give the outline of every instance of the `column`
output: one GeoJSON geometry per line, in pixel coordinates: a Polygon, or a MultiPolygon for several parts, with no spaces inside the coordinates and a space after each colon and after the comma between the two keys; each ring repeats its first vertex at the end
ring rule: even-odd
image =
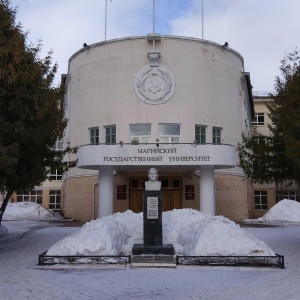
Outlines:
{"type": "Polygon", "coordinates": [[[211,215],[215,215],[216,213],[215,190],[214,187],[214,166],[201,166],[200,169],[200,211],[206,213],[210,213],[211,215]]]}
{"type": "Polygon", "coordinates": [[[98,218],[106,216],[113,214],[113,166],[100,166],[99,169],[99,185],[98,214],[98,218]]]}

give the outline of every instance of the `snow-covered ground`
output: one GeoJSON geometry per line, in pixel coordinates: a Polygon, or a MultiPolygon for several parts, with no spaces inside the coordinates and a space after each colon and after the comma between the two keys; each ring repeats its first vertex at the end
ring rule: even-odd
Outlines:
{"type": "MultiPolygon", "coordinates": [[[[276,221],[277,226],[259,227],[251,227],[252,224],[245,225],[246,236],[250,234],[267,245],[275,252],[285,256],[285,269],[261,268],[207,267],[179,266],[175,269],[162,268],[148,269],[144,268],[132,269],[128,266],[111,266],[107,267],[97,266],[38,266],[38,255],[42,253],[61,241],[67,236],[80,236],[81,231],[91,229],[94,233],[94,239],[99,233],[98,229],[102,226],[109,230],[109,221],[104,227],[104,222],[94,221],[87,224],[85,229],[80,227],[66,227],[71,222],[53,221],[32,221],[3,221],[3,225],[8,228],[9,234],[4,238],[0,239],[0,299],[50,299],[129,299],[220,299],[224,300],[243,299],[248,300],[252,299],[275,300],[283,299],[294,300],[299,299],[300,289],[299,281],[300,267],[300,222],[289,223],[276,221]]],[[[208,217],[209,222],[205,222],[206,216],[202,216],[201,223],[208,232],[210,226],[214,227],[214,221],[221,222],[224,228],[224,217],[208,217]]],[[[220,238],[225,243],[228,236],[226,231],[221,231],[219,235],[211,236],[211,240],[218,244],[220,238]]],[[[186,227],[190,226],[193,233],[193,226],[198,227],[200,222],[190,220],[186,227]]],[[[167,222],[168,226],[180,227],[180,222],[171,224],[167,222]]],[[[284,210],[288,210],[289,205],[285,205],[284,210]]],[[[197,213],[193,213],[194,217],[198,219],[197,213]]],[[[171,212],[168,217],[172,219],[171,212]]],[[[231,224],[227,219],[225,223],[231,224]]],[[[196,236],[195,241],[199,242],[196,236]]],[[[169,231],[174,233],[173,229],[169,231]]]]}

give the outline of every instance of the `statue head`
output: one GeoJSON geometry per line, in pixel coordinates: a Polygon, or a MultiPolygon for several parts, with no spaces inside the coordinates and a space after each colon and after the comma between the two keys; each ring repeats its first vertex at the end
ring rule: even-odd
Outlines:
{"type": "Polygon", "coordinates": [[[158,177],[158,174],[156,169],[154,168],[150,168],[148,171],[148,177],[150,181],[156,181],[158,177]]]}

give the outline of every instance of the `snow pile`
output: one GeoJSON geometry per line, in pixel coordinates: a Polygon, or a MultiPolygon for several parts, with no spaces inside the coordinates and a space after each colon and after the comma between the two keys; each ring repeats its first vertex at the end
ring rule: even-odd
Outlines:
{"type": "Polygon", "coordinates": [[[8,204],[5,211],[3,215],[3,220],[46,220],[53,219],[53,213],[50,211],[44,208],[40,205],[36,203],[32,202],[20,202],[16,203],[8,203],[8,204]]]}
{"type": "Polygon", "coordinates": [[[285,199],[280,201],[275,205],[262,217],[263,221],[272,222],[276,222],[280,221],[285,222],[291,222],[300,223],[300,203],[294,200],[291,200],[285,199]]]}
{"type": "MultiPolygon", "coordinates": [[[[221,216],[213,216],[191,209],[183,209],[163,212],[163,236],[164,244],[173,243],[177,255],[242,255],[272,256],[276,254],[266,245],[244,230],[238,225],[226,218],[221,216]]],[[[72,235],[65,238],[55,244],[48,250],[47,255],[129,255],[134,243],[142,243],[143,239],[143,213],[136,214],[131,211],[127,211],[98,219],[85,224],[81,229],[72,235]]]]}
{"type": "Polygon", "coordinates": [[[283,199],[273,206],[269,211],[264,214],[264,216],[256,219],[247,219],[243,220],[243,223],[253,224],[272,223],[276,223],[276,224],[284,222],[293,223],[300,223],[300,203],[294,200],[284,199],[283,199]]]}
{"type": "Polygon", "coordinates": [[[55,244],[48,250],[47,254],[50,255],[124,255],[130,252],[136,238],[142,238],[142,213],[136,214],[129,210],[123,213],[118,213],[99,219],[88,222],[78,231],[55,244]]]}

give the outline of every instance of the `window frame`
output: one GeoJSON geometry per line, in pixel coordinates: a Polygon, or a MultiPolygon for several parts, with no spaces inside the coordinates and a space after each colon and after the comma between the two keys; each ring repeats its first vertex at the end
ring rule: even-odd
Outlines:
{"type": "Polygon", "coordinates": [[[146,144],[151,142],[151,124],[145,123],[139,123],[135,124],[129,124],[129,135],[130,143],[135,144],[135,143],[139,144],[142,143],[146,144]],[[131,127],[134,127],[135,125],[138,126],[143,126],[141,125],[149,126],[150,132],[150,134],[148,135],[133,135],[132,132],[131,127]]]}
{"type": "Polygon", "coordinates": [[[212,127],[212,143],[215,144],[221,144],[222,142],[222,128],[220,127],[212,127]],[[217,135],[214,133],[219,132],[219,134],[217,135]]]}
{"type": "Polygon", "coordinates": [[[162,143],[166,143],[170,144],[179,143],[181,142],[181,124],[175,123],[159,123],[158,126],[159,142],[162,143]],[[161,126],[165,126],[163,125],[172,126],[178,126],[179,128],[179,135],[171,134],[161,134],[161,126]],[[178,139],[178,141],[174,141],[174,139],[178,139]]]}
{"type": "Polygon", "coordinates": [[[93,127],[89,128],[89,143],[93,145],[99,144],[99,127],[93,127]]]}
{"type": "Polygon", "coordinates": [[[265,113],[263,112],[255,112],[254,120],[251,123],[252,126],[265,126],[265,113]],[[260,118],[264,119],[261,122],[260,118]]]}
{"type": "Polygon", "coordinates": [[[254,206],[255,210],[265,211],[268,210],[268,195],[267,190],[254,190],[254,206]],[[263,203],[264,202],[266,203],[263,203]]]}
{"type": "Polygon", "coordinates": [[[105,144],[108,145],[115,145],[116,143],[116,125],[107,125],[109,126],[104,126],[105,138],[105,144]]]}
{"type": "Polygon", "coordinates": [[[63,151],[63,139],[57,139],[53,147],[54,150],[57,151],[63,151]]]}
{"type": "Polygon", "coordinates": [[[62,179],[63,174],[63,170],[61,169],[50,169],[49,180],[52,181],[61,181],[62,179]]]}
{"type": "Polygon", "coordinates": [[[195,125],[195,140],[197,144],[206,144],[206,130],[207,126],[201,125],[195,125]],[[197,133],[197,129],[199,129],[199,133],[197,133]],[[204,133],[202,132],[203,130],[204,132],[204,133]]]}
{"type": "Polygon", "coordinates": [[[28,191],[22,194],[17,194],[17,202],[33,202],[42,205],[43,195],[42,190],[30,190],[32,191],[28,191]]]}
{"type": "Polygon", "coordinates": [[[298,191],[296,190],[279,190],[278,192],[276,191],[275,195],[276,199],[276,203],[284,199],[294,200],[295,201],[300,202],[299,199],[298,191]]]}
{"type": "Polygon", "coordinates": [[[50,190],[49,193],[49,209],[54,210],[61,210],[61,190],[50,190]],[[54,198],[54,202],[53,200],[54,198]]]}

